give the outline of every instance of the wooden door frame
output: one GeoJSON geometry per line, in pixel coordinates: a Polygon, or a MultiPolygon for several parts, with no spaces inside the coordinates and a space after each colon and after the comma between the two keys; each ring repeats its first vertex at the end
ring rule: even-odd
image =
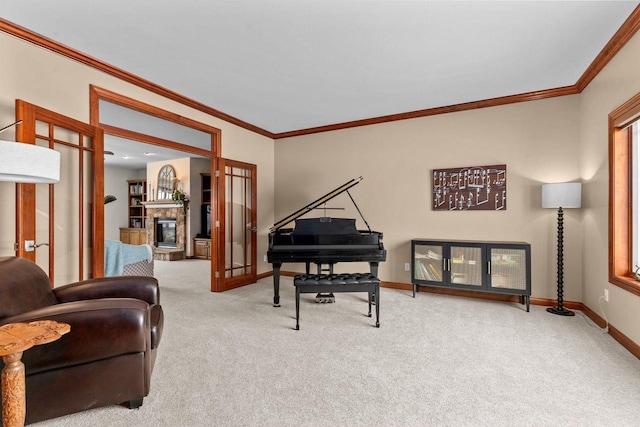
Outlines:
{"type": "MultiPolygon", "coordinates": [[[[212,274],[216,278],[214,287],[212,282],[212,292],[221,292],[246,285],[246,278],[225,278],[225,243],[226,215],[224,214],[226,207],[225,175],[224,167],[228,165],[250,169],[252,172],[252,187],[251,202],[252,206],[251,215],[251,223],[257,227],[257,165],[245,162],[230,159],[218,158],[215,163],[216,172],[211,176],[215,178],[215,185],[212,185],[212,191],[215,187],[215,196],[218,204],[215,210],[216,223],[218,227],[214,228],[215,232],[212,232],[212,253],[216,254],[217,264],[212,263],[212,274]]],[[[251,265],[252,271],[250,276],[253,284],[257,279],[257,232],[252,232],[251,239],[251,265]]]]}
{"type": "MultiPolygon", "coordinates": [[[[93,147],[84,149],[93,153],[94,172],[91,184],[93,197],[91,217],[94,225],[90,237],[94,243],[91,263],[93,276],[100,277],[104,275],[104,245],[97,243],[104,241],[104,208],[103,204],[104,188],[103,135],[101,129],[36,105],[17,99],[15,103],[16,120],[22,120],[22,124],[17,129],[17,141],[32,144],[36,144],[36,121],[49,122],[76,131],[83,135],[92,139],[93,147]]],[[[35,251],[27,252],[22,243],[26,240],[35,240],[36,226],[35,216],[21,215],[21,211],[35,211],[36,207],[35,194],[36,188],[35,184],[16,184],[16,255],[35,262],[35,251]]],[[[80,213],[79,224],[79,280],[88,279],[84,275],[84,241],[86,237],[84,233],[84,194],[79,194],[80,213]]],[[[53,228],[49,227],[49,257],[54,258],[54,241],[53,228]]],[[[53,279],[53,273],[54,263],[50,263],[49,277],[53,279]]],[[[50,195],[49,210],[53,212],[53,199],[50,195]]],[[[82,169],[84,164],[80,163],[80,177],[84,176],[82,169]]]]}
{"type": "MultiPolygon", "coordinates": [[[[210,174],[214,178],[216,161],[221,156],[222,144],[222,131],[219,129],[137,100],[90,84],[90,124],[103,129],[105,133],[132,140],[194,154],[209,158],[211,165],[210,174]],[[207,150],[144,134],[113,126],[99,123],[99,104],[101,100],[110,102],[126,108],[150,115],[207,133],[211,134],[211,148],[207,150]]],[[[216,233],[212,231],[211,242],[211,274],[210,283],[211,291],[215,292],[217,288],[215,273],[217,269],[218,242],[216,233]]],[[[218,194],[216,188],[212,184],[211,195],[212,210],[211,221],[211,230],[215,230],[218,194]]],[[[101,175],[104,182],[104,168],[101,175]]]]}

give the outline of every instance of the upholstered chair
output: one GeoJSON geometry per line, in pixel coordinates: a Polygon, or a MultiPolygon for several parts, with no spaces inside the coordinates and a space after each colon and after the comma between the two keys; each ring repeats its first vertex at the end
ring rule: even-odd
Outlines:
{"type": "MultiPolygon", "coordinates": [[[[25,351],[22,358],[26,372],[26,424],[107,405],[123,404],[131,408],[138,408],[150,391],[151,377],[163,328],[163,311],[160,305],[158,281],[154,278],[146,276],[127,276],[92,279],[51,289],[49,277],[34,262],[18,257],[0,257],[0,325],[17,322],[28,322],[38,320],[53,320],[69,324],[72,330],[55,342],[31,348],[25,351]]],[[[0,359],[0,368],[5,367],[0,359]]]]}

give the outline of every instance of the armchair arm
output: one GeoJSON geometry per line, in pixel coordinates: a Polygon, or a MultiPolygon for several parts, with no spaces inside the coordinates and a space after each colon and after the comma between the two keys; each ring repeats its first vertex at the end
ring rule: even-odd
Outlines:
{"type": "Polygon", "coordinates": [[[62,286],[53,289],[54,294],[60,303],[83,300],[105,298],[134,298],[146,301],[149,305],[159,304],[159,288],[157,278],[146,276],[117,276],[115,277],[110,277],[91,279],[62,286]]]}
{"type": "Polygon", "coordinates": [[[150,347],[150,309],[146,302],[135,299],[112,298],[72,302],[50,306],[2,319],[2,324],[40,320],[51,320],[67,323],[71,326],[71,331],[55,342],[42,346],[36,346],[24,352],[23,359],[28,374],[101,360],[121,355],[148,351],[150,347]]]}

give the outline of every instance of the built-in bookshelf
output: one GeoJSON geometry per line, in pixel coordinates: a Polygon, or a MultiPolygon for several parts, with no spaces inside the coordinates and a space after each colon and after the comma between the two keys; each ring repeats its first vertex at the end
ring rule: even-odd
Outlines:
{"type": "Polygon", "coordinates": [[[132,180],[127,180],[128,188],[128,227],[124,227],[120,228],[120,239],[123,243],[134,244],[142,244],[146,243],[146,210],[143,202],[147,201],[147,192],[146,179],[136,179],[132,180]]]}
{"type": "Polygon", "coordinates": [[[195,258],[211,259],[211,177],[211,173],[201,173],[201,201],[202,201],[200,209],[201,218],[200,231],[193,240],[193,254],[195,258]]]}
{"type": "Polygon", "coordinates": [[[519,295],[528,312],[531,290],[530,247],[529,243],[511,242],[485,242],[414,239],[411,246],[412,265],[411,270],[414,298],[419,286],[436,286],[487,292],[503,293],[519,295]]]}
{"type": "Polygon", "coordinates": [[[146,183],[146,179],[140,179],[136,180],[129,180],[127,181],[129,189],[128,192],[128,220],[129,228],[146,228],[146,214],[145,207],[142,202],[147,201],[146,183]]]}

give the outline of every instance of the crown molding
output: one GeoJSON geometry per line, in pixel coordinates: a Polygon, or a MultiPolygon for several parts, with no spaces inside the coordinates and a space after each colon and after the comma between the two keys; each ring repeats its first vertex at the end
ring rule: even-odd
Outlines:
{"type": "Polygon", "coordinates": [[[147,80],[62,44],[4,19],[0,17],[0,31],[4,32],[13,36],[74,60],[149,91],[215,117],[253,132],[273,139],[273,133],[258,127],[227,114],[147,80]]]}
{"type": "Polygon", "coordinates": [[[350,128],[410,119],[483,108],[516,103],[543,99],[574,94],[579,93],[575,85],[558,88],[538,91],[483,100],[446,106],[389,115],[335,124],[279,133],[274,134],[274,139],[279,139],[350,128]]]}
{"type": "Polygon", "coordinates": [[[579,79],[575,85],[579,92],[582,92],[586,87],[609,62],[635,34],[640,28],[640,6],[638,6],[631,14],[601,51],[598,55],[579,79]]]}
{"type": "Polygon", "coordinates": [[[99,70],[157,94],[245,129],[275,140],[292,137],[403,120],[497,106],[582,93],[584,89],[635,34],[640,28],[640,5],[631,14],[574,85],[507,96],[447,106],[414,111],[297,130],[278,133],[273,133],[222,112],[192,99],[184,96],[97,59],[3,19],[0,17],[0,30],[14,36],[99,70]]]}

